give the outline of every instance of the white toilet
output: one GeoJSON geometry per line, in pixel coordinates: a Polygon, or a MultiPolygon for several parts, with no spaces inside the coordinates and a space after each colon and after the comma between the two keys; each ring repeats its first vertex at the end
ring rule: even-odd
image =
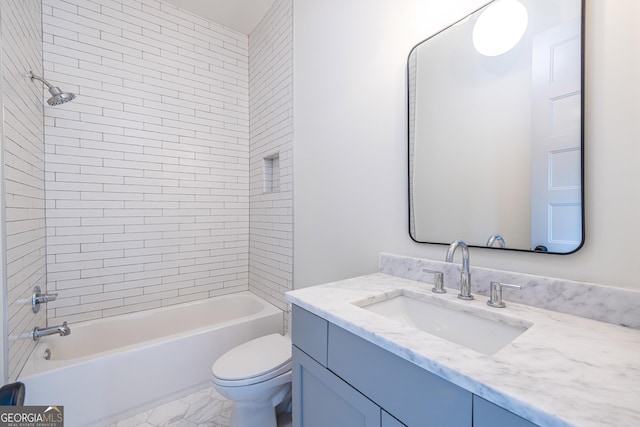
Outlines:
{"type": "Polygon", "coordinates": [[[290,407],[291,393],[291,342],[289,337],[278,334],[272,334],[254,339],[228,351],[215,361],[212,367],[212,379],[216,390],[222,395],[233,402],[233,410],[231,422],[231,427],[281,427],[289,425],[287,414],[281,417],[281,424],[277,422],[276,407],[290,407]]]}

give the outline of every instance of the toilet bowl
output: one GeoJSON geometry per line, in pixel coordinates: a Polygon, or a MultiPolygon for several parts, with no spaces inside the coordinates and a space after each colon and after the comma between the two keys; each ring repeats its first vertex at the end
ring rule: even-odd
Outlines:
{"type": "Polygon", "coordinates": [[[291,397],[291,342],[289,338],[278,334],[271,334],[247,342],[228,351],[215,361],[212,367],[212,380],[215,388],[220,394],[233,402],[233,410],[230,427],[277,427],[277,420],[276,407],[286,406],[291,397]]]}

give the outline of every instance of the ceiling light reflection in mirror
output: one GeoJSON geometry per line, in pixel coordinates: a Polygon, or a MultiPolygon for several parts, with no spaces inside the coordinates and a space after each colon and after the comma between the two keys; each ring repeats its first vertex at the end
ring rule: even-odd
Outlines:
{"type": "Polygon", "coordinates": [[[528,14],[524,5],[516,0],[499,0],[486,8],[479,16],[474,26],[472,39],[475,49],[481,54],[485,56],[499,56],[509,51],[518,44],[526,32],[528,21],[528,14]]]}

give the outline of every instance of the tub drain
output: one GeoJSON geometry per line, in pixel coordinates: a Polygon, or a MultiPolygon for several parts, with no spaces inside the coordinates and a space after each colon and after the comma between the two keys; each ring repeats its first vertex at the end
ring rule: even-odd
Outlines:
{"type": "Polygon", "coordinates": [[[51,350],[47,348],[44,352],[43,358],[46,360],[50,360],[51,356],[51,350]]]}

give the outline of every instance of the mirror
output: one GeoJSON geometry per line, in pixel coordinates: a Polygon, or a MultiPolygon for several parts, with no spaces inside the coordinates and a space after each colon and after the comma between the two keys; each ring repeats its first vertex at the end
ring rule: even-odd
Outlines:
{"type": "Polygon", "coordinates": [[[457,239],[463,239],[469,246],[566,254],[577,251],[582,245],[584,233],[583,194],[583,0],[495,0],[414,47],[408,58],[409,114],[409,233],[416,242],[448,244],[457,239]],[[508,16],[500,15],[500,7],[508,16]]]}

